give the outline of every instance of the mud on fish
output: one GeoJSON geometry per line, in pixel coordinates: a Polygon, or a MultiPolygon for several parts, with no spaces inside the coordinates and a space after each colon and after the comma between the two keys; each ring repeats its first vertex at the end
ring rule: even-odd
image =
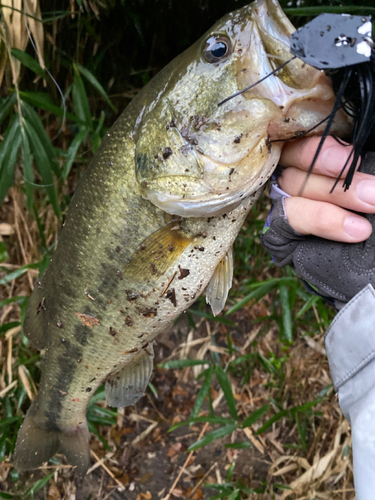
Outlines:
{"type": "MultiPolygon", "coordinates": [[[[119,407],[134,404],[144,393],[153,368],[153,340],[204,292],[215,315],[223,309],[233,279],[232,245],[248,213],[277,164],[283,144],[270,142],[310,128],[329,115],[335,99],[329,79],[322,73],[296,59],[257,86],[218,107],[222,100],[257,81],[289,58],[289,36],[294,30],[276,0],[259,0],[222,18],[192,46],[168,65],[137,95],[107,134],[72,199],[64,227],[50,265],[31,295],[24,324],[24,332],[32,345],[45,350],[44,365],[38,393],[27,414],[18,436],[14,464],[20,470],[36,468],[58,452],[63,453],[82,478],[89,466],[89,435],[85,410],[96,389],[104,382],[108,405],[119,407]]],[[[351,128],[345,115],[338,113],[330,133],[344,135],[351,128]]],[[[314,132],[321,132],[323,125],[314,132]]]]}

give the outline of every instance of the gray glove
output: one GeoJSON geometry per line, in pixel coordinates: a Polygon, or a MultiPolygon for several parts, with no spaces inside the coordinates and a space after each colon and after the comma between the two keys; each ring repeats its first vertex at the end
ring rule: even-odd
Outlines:
{"type": "MultiPolygon", "coordinates": [[[[351,425],[355,484],[357,500],[373,500],[375,496],[375,292],[375,229],[367,241],[356,244],[346,244],[334,242],[311,236],[304,236],[294,231],[289,225],[286,217],[282,198],[277,200],[270,213],[263,231],[262,242],[271,254],[277,266],[291,265],[310,290],[324,298],[340,310],[326,334],[325,343],[331,374],[343,413],[351,425]]],[[[375,153],[368,153],[362,162],[360,171],[375,174],[375,153]]],[[[374,228],[375,215],[365,215],[374,228]]]]}
{"type": "MultiPolygon", "coordinates": [[[[346,244],[335,242],[312,236],[305,236],[293,230],[287,220],[284,209],[284,198],[276,201],[267,219],[262,236],[262,243],[270,252],[276,265],[280,266],[291,265],[296,273],[305,283],[310,290],[322,296],[337,309],[341,308],[369,283],[375,284],[375,230],[367,241],[355,244],[346,244]]],[[[361,172],[375,174],[375,153],[368,153],[363,160],[360,168],[361,172]]],[[[365,215],[374,228],[375,222],[375,215],[365,215]]]]}

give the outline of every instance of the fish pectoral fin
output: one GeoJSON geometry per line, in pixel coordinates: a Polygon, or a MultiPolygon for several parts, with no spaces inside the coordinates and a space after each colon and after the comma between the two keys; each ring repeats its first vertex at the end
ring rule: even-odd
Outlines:
{"type": "Polygon", "coordinates": [[[142,397],[146,389],[153,370],[153,366],[154,352],[152,342],[143,350],[142,354],[133,361],[125,366],[119,371],[108,376],[105,385],[105,393],[107,402],[109,406],[120,408],[133,405],[142,397]]]}
{"type": "Polygon", "coordinates": [[[206,302],[210,304],[214,316],[218,315],[224,308],[228,295],[229,290],[232,286],[233,272],[233,251],[231,247],[225,256],[217,266],[205,291],[206,298],[206,302]]]}
{"type": "Polygon", "coordinates": [[[124,269],[124,276],[138,281],[153,278],[157,278],[161,276],[177,262],[183,252],[192,241],[192,238],[186,235],[180,227],[178,221],[173,220],[151,234],[145,239],[137,249],[124,269]]]}

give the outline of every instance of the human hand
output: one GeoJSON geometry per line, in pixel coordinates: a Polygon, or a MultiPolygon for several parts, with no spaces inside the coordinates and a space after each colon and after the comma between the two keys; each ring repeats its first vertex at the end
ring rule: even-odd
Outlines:
{"type": "Polygon", "coordinates": [[[330,191],[334,183],[350,153],[351,148],[340,145],[331,137],[327,138],[301,196],[299,194],[321,137],[312,137],[291,142],[286,145],[281,156],[280,163],[285,169],[278,180],[281,189],[292,196],[284,201],[286,215],[290,224],[294,230],[302,234],[310,234],[331,240],[350,243],[364,241],[370,236],[372,229],[370,222],[363,217],[352,213],[345,209],[366,213],[375,213],[375,177],[361,172],[356,172],[350,189],[345,192],[340,181],[331,195],[330,191]]]}

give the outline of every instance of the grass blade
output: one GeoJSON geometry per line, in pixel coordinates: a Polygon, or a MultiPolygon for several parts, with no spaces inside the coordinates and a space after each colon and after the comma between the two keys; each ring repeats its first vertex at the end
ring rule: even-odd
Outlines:
{"type": "Polygon", "coordinates": [[[205,399],[210,389],[211,381],[212,379],[213,369],[211,366],[211,368],[207,370],[207,373],[205,377],[201,387],[196,397],[195,403],[193,408],[191,412],[190,419],[195,419],[198,415],[205,399]]]}
{"type": "Polygon", "coordinates": [[[185,359],[181,360],[172,360],[165,363],[163,363],[159,364],[160,367],[170,369],[180,369],[193,366],[200,365],[211,365],[210,361],[205,360],[193,359],[185,359]]]}
{"type": "Polygon", "coordinates": [[[12,108],[16,103],[16,95],[15,93],[10,96],[4,99],[1,99],[0,110],[0,126],[12,108]]]}
{"type": "Polygon", "coordinates": [[[278,283],[272,281],[259,287],[246,296],[226,312],[226,316],[231,314],[239,310],[245,305],[252,300],[259,299],[269,293],[272,289],[276,287],[278,283]]]}
{"type": "Polygon", "coordinates": [[[224,393],[225,399],[226,399],[231,416],[236,420],[238,419],[238,413],[237,415],[236,405],[231,385],[227,375],[221,367],[215,365],[215,372],[219,383],[224,393]]]}
{"type": "Polygon", "coordinates": [[[281,285],[279,291],[280,295],[280,299],[282,310],[282,317],[284,338],[289,342],[292,342],[293,337],[292,332],[292,316],[290,307],[289,294],[288,289],[285,285],[281,285]]]}
{"type": "Polygon", "coordinates": [[[232,423],[234,424],[229,424],[219,428],[213,431],[205,436],[200,440],[191,445],[187,450],[188,452],[196,450],[216,440],[224,437],[233,432],[237,429],[237,423],[232,423]]]}
{"type": "Polygon", "coordinates": [[[267,412],[271,405],[267,404],[256,410],[248,417],[243,421],[242,425],[243,429],[249,427],[255,423],[267,412]]]}
{"type": "MultiPolygon", "coordinates": [[[[64,110],[61,108],[53,104],[48,98],[48,94],[40,92],[20,91],[19,93],[22,100],[31,105],[51,113],[59,117],[64,117],[64,110]]],[[[67,112],[65,114],[66,118],[78,123],[83,123],[79,118],[71,113],[67,112]]]]}

